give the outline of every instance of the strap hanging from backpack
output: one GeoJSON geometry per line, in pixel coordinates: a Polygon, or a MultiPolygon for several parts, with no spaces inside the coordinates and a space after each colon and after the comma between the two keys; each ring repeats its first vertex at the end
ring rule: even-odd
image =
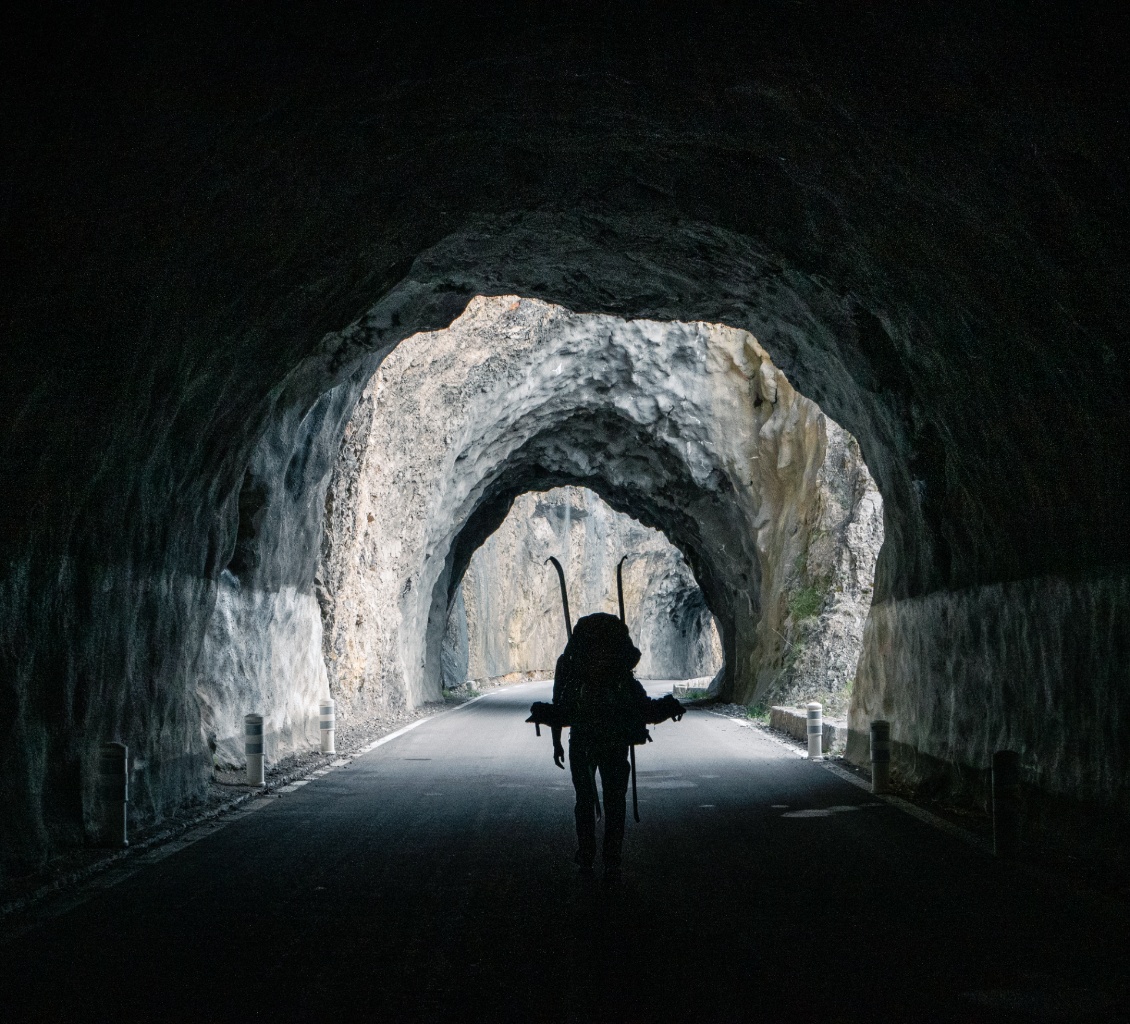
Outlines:
{"type": "Polygon", "coordinates": [[[634,819],[636,823],[640,822],[640,818],[638,810],[638,798],[636,780],[636,767],[635,744],[630,744],[630,751],[631,772],[632,784],[633,808],[634,819]]]}

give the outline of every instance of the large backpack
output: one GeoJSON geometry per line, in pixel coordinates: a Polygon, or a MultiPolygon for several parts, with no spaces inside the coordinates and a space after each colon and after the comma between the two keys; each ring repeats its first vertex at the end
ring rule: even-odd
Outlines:
{"type": "Polygon", "coordinates": [[[647,742],[649,738],[641,701],[646,699],[631,672],[641,655],[632,643],[626,627],[614,615],[596,614],[580,619],[559,662],[555,701],[564,719],[573,727],[580,727],[593,739],[635,744],[647,742]]]}

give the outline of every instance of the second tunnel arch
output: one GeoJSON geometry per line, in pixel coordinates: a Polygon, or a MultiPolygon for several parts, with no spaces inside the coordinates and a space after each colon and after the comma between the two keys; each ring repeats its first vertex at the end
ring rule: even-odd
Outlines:
{"type": "Polygon", "coordinates": [[[642,657],[635,670],[640,679],[684,681],[682,685],[705,690],[713,679],[720,683],[723,661],[720,634],[690,565],[666,535],[613,508],[589,487],[563,486],[518,494],[501,525],[474,551],[461,582],[453,590],[442,648],[443,689],[478,690],[551,675],[567,637],[558,575],[548,560],[555,557],[563,568],[572,622],[597,611],[619,615],[617,576],[621,575],[625,620],[642,657]]]}
{"type": "MultiPolygon", "coordinates": [[[[530,439],[505,465],[451,540],[447,563],[438,579],[429,622],[425,671],[430,677],[437,669],[442,630],[459,585],[476,549],[503,523],[517,497],[529,491],[571,486],[589,488],[612,509],[662,533],[684,556],[719,631],[723,658],[722,692],[732,691],[739,657],[752,657],[760,610],[758,602],[760,570],[757,561],[743,562],[736,556],[726,571],[722,538],[741,528],[725,501],[733,492],[713,495],[679,470],[679,462],[625,418],[573,415],[530,439]],[[626,460],[607,450],[610,436],[635,465],[631,483],[626,485],[613,466],[626,460]],[[569,465],[575,453],[584,453],[586,466],[569,465]]],[[[573,604],[573,621],[592,610],[573,604]]],[[[614,561],[624,554],[632,562],[634,551],[617,551],[614,561]]],[[[613,577],[609,574],[608,593],[613,595],[613,577]]]]}
{"type": "MultiPolygon", "coordinates": [[[[372,441],[354,441],[348,465],[374,451],[364,489],[372,503],[352,547],[335,545],[343,572],[324,567],[326,587],[349,612],[327,616],[327,658],[339,671],[333,683],[345,698],[366,689],[402,689],[416,701],[439,695],[442,636],[451,597],[474,548],[503,518],[515,494],[533,488],[573,482],[591,487],[616,507],[665,532],[689,557],[722,633],[727,667],[723,693],[747,701],[768,690],[784,668],[789,590],[797,585],[797,562],[808,553],[808,537],[828,510],[818,501],[829,432],[848,437],[795,391],[748,332],[710,324],[661,323],[573,313],[543,302],[513,297],[476,298],[447,330],[407,338],[376,373],[358,408],[372,441]],[[358,629],[379,631],[377,658],[363,654],[358,629]],[[760,599],[767,582],[773,608],[766,616],[760,599]]],[[[359,523],[358,509],[342,506],[338,496],[357,490],[339,473],[329,491],[343,540],[349,533],[348,522],[359,523]]],[[[857,470],[869,481],[855,448],[857,470]]]]}

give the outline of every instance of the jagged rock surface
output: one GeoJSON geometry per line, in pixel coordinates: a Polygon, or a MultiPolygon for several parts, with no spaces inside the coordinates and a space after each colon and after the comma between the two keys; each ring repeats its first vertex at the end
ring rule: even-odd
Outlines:
{"type": "MultiPolygon", "coordinates": [[[[749,333],[717,325],[648,322],[579,314],[540,301],[507,296],[475,299],[448,330],[413,336],[401,343],[369,383],[347,435],[327,496],[327,558],[318,576],[326,584],[326,638],[332,689],[347,704],[395,695],[414,703],[439,696],[446,659],[450,671],[462,658],[444,633],[471,555],[505,519],[518,495],[545,482],[581,484],[601,494],[612,507],[664,532],[684,553],[716,622],[725,656],[720,691],[745,702],[770,699],[783,687],[843,693],[858,653],[879,538],[878,497],[854,444],[790,384],[749,333]],[[812,624],[796,613],[795,593],[821,588],[821,599],[838,584],[841,590],[812,624]],[[788,652],[803,634],[809,655],[799,672],[788,652]],[[850,537],[863,541],[851,555],[841,550],[850,537]]],[[[543,636],[546,603],[521,601],[468,647],[475,657],[484,652],[483,676],[515,671],[501,651],[530,634],[543,668],[562,640],[552,629],[543,636]]],[[[581,601],[615,609],[611,567],[587,570],[572,562],[582,582],[581,601]]],[[[478,583],[461,591],[473,630],[492,622],[484,589],[478,583]]],[[[702,608],[686,607],[682,613],[693,619],[702,608]]],[[[520,543],[538,547],[535,533],[520,543]]]]}

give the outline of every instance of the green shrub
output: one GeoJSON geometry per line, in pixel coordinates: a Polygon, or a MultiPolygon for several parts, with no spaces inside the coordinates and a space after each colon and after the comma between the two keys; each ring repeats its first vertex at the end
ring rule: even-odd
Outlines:
{"type": "Polygon", "coordinates": [[[769,707],[763,703],[758,703],[747,706],[746,710],[749,718],[765,724],[769,722],[769,707]]]}
{"type": "Polygon", "coordinates": [[[789,609],[795,621],[817,615],[823,607],[825,596],[824,588],[811,585],[802,588],[795,592],[789,602],[789,609]]]}

